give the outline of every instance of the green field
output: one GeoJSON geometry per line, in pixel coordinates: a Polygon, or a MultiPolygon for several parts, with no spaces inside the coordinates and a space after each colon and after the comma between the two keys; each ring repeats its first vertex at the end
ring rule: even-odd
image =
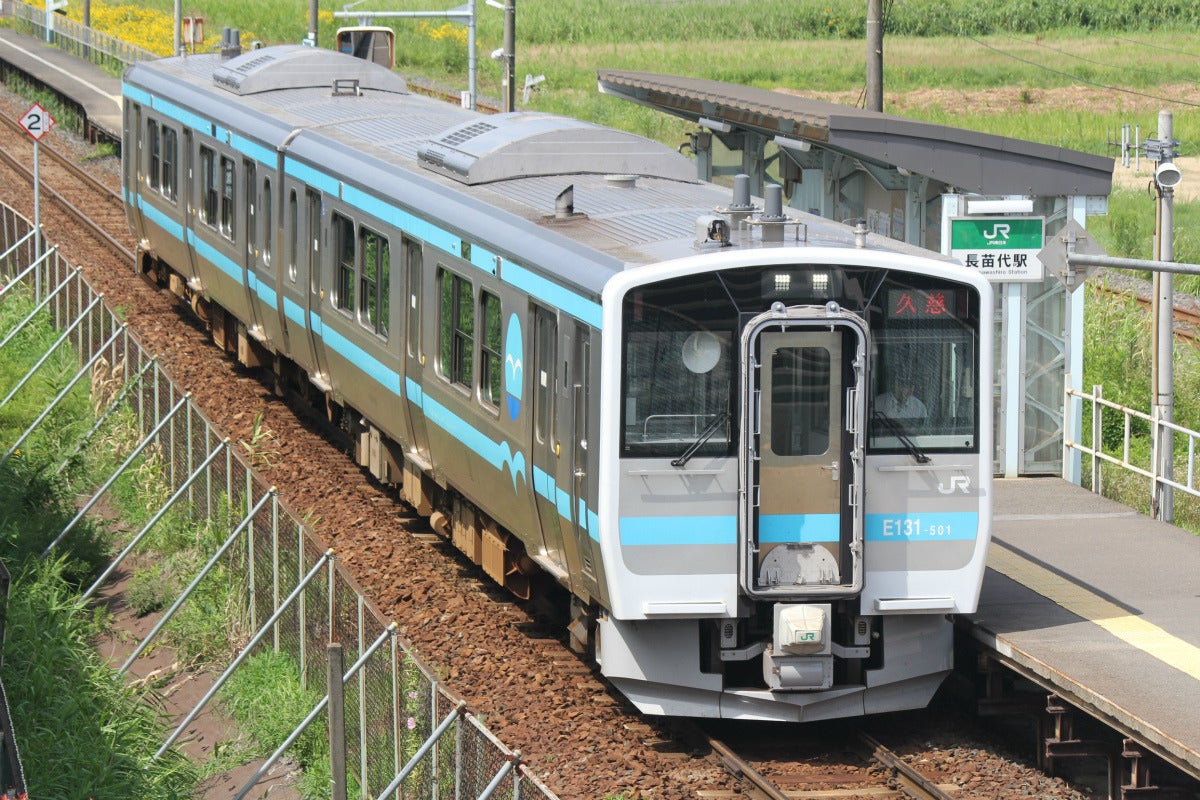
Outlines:
{"type": "MultiPolygon", "coordinates": [[[[1200,131],[1200,5],[1169,0],[1056,0],[1050,3],[1004,0],[983,4],[966,0],[889,0],[885,3],[884,86],[886,111],[902,116],[1114,157],[1122,125],[1140,126],[1142,138],[1156,134],[1159,109],[1171,108],[1183,156],[1197,153],[1200,131]]],[[[517,0],[517,83],[522,86],[526,75],[546,77],[522,108],[566,114],[650,136],[675,147],[692,126],[679,119],[597,92],[596,70],[609,68],[692,76],[803,94],[848,105],[861,105],[865,80],[864,0],[759,0],[517,0]]],[[[467,87],[467,34],[465,26],[440,19],[385,19],[397,32],[397,70],[460,90],[467,87]]],[[[243,30],[243,44],[300,42],[307,30],[308,5],[296,2],[285,8],[266,0],[207,0],[183,6],[184,15],[203,15],[211,47],[225,26],[243,30]]],[[[1092,223],[1111,255],[1150,258],[1153,206],[1144,193],[1114,192],[1110,217],[1092,223]]],[[[142,46],[161,49],[169,34],[173,0],[139,0],[136,10],[154,12],[167,26],[153,24],[131,6],[107,6],[92,0],[94,25],[125,28],[108,31],[142,46]]],[[[487,56],[502,45],[502,12],[477,0],[477,85],[483,100],[503,96],[500,64],[487,56]]],[[[1176,210],[1176,260],[1200,262],[1200,209],[1181,201],[1176,210]]],[[[353,4],[353,12],[449,9],[427,0],[368,0],[353,4]]],[[[326,2],[319,10],[318,43],[330,47],[337,27],[357,21],[333,18],[345,6],[326,2]]]]}

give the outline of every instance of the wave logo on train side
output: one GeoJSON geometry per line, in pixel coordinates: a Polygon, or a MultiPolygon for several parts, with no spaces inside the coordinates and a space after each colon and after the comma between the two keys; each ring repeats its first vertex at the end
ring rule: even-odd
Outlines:
{"type": "Polygon", "coordinates": [[[515,313],[510,316],[505,343],[504,361],[505,367],[504,375],[508,414],[513,421],[518,420],[522,403],[523,365],[523,337],[519,317],[515,313]]]}

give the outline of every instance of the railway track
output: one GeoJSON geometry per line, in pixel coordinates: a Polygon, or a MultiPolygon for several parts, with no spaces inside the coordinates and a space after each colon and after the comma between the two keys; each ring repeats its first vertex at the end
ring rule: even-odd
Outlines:
{"type": "MultiPolygon", "coordinates": [[[[135,257],[133,251],[126,243],[130,237],[127,232],[123,237],[111,232],[124,230],[127,226],[121,194],[102,183],[74,162],[72,158],[43,142],[39,147],[39,174],[42,194],[59,207],[91,236],[112,252],[132,263],[135,257]],[[88,199],[86,205],[81,209],[80,195],[88,199]],[[75,200],[67,198],[67,192],[71,192],[75,200]]],[[[28,164],[9,149],[0,149],[0,160],[32,186],[33,181],[32,148],[30,143],[28,164]]],[[[0,115],[0,120],[7,131],[25,133],[19,124],[8,115],[0,115]]]]}
{"type": "MultiPolygon", "coordinates": [[[[1200,339],[1200,312],[1182,306],[1176,305],[1173,311],[1175,326],[1175,335],[1177,339],[1193,343],[1200,339]]],[[[1153,307],[1153,300],[1150,296],[1129,290],[1107,290],[1111,295],[1133,298],[1139,307],[1150,313],[1153,307]]]]}
{"type": "MultiPolygon", "coordinates": [[[[764,752],[755,753],[755,746],[743,747],[744,754],[719,739],[708,737],[707,742],[724,768],[744,785],[746,795],[757,800],[793,800],[799,791],[806,800],[817,800],[853,797],[890,798],[908,798],[912,800],[953,800],[955,786],[937,781],[916,768],[894,751],[863,730],[846,731],[847,740],[844,747],[829,747],[828,739],[822,739],[822,744],[835,754],[833,758],[844,760],[845,764],[823,763],[818,774],[798,774],[794,765],[770,757],[770,767],[761,770],[754,764],[764,759],[764,752]]],[[[701,793],[707,800],[716,800],[715,793],[701,793]]]]}

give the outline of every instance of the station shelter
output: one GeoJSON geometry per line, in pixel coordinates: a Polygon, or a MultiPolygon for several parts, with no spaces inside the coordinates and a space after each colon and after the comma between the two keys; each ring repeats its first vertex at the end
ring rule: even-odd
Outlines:
{"type": "Polygon", "coordinates": [[[1047,145],[889,115],[785,93],[708,80],[640,72],[602,70],[597,73],[600,91],[689,120],[698,126],[679,147],[695,156],[699,180],[713,181],[739,173],[749,176],[752,195],[761,197],[767,181],[779,183],[789,206],[833,220],[864,221],[870,231],[950,256],[986,274],[995,289],[994,463],[997,476],[1059,474],[1077,483],[1081,474],[1078,451],[1064,464],[1064,391],[1068,381],[1078,389],[1083,375],[1083,283],[1044,265],[1037,255],[1070,220],[1085,228],[1088,216],[1106,214],[1114,159],[1047,145]]]}

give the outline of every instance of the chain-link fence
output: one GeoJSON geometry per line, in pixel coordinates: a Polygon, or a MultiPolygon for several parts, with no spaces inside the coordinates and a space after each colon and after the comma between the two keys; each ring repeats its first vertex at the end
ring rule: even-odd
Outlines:
{"type": "Polygon", "coordinates": [[[346,773],[362,797],[430,798],[552,796],[519,762],[519,757],[497,741],[425,667],[311,530],[292,513],[141,347],[132,333],[104,306],[80,274],[54,250],[39,260],[29,222],[6,206],[0,206],[0,287],[18,278],[28,286],[36,304],[41,302],[84,363],[96,358],[91,370],[93,402],[102,416],[118,405],[132,410],[143,439],[140,454],[153,453],[161,485],[146,488],[154,511],[173,506],[187,511],[195,521],[227,520],[229,533],[219,554],[225,569],[243,576],[244,642],[249,644],[231,660],[231,672],[249,652],[269,648],[292,657],[307,688],[333,687],[305,722],[324,728],[325,705],[333,699],[344,712],[346,773]],[[327,680],[329,642],[342,645],[346,667],[341,687],[327,680]]]}

